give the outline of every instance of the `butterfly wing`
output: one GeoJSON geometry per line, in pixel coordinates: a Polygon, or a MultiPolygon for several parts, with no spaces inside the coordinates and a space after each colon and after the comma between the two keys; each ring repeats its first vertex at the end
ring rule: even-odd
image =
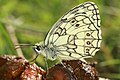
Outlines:
{"type": "Polygon", "coordinates": [[[81,4],[72,9],[68,12],[56,22],[52,28],[47,35],[45,41],[44,45],[50,48],[54,48],[54,50],[59,53],[56,53],[56,54],[63,59],[73,59],[78,58],[89,57],[94,56],[97,51],[99,50],[102,37],[101,39],[100,19],[100,17],[98,7],[94,4],[96,3],[91,2],[87,2],[82,4],[81,4]]]}

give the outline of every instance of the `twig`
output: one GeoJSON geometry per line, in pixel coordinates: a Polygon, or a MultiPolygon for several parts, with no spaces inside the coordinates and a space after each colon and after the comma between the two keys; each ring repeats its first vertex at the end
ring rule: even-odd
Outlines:
{"type": "MultiPolygon", "coordinates": [[[[15,47],[15,45],[19,45],[17,38],[15,34],[15,30],[13,26],[10,24],[5,24],[5,26],[9,34],[12,41],[14,45],[15,47]]],[[[21,48],[17,48],[16,50],[18,55],[19,56],[24,58],[23,52],[22,52],[21,48]]]]}

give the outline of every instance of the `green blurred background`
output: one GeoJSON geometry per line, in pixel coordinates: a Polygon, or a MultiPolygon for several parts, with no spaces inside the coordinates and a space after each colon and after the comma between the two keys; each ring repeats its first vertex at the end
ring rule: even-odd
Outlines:
{"type": "MultiPolygon", "coordinates": [[[[33,59],[35,57],[35,53],[30,46],[22,48],[22,52],[18,51],[17,53],[14,45],[20,43],[18,44],[25,43],[30,44],[34,44],[36,43],[44,40],[46,34],[55,22],[66,12],[75,6],[88,0],[0,0],[0,55],[5,55],[3,54],[11,55],[15,55],[20,56],[21,54],[22,53],[25,58],[29,60],[33,59]]],[[[101,50],[95,55],[94,60],[97,61],[97,66],[96,64],[97,69],[99,72],[100,76],[109,78],[113,80],[120,80],[120,0],[89,0],[95,2],[98,7],[99,7],[101,18],[101,24],[102,34],[103,40],[101,46],[101,50]]],[[[42,57],[38,57],[36,61],[39,65],[43,67],[45,65],[42,57]]]]}

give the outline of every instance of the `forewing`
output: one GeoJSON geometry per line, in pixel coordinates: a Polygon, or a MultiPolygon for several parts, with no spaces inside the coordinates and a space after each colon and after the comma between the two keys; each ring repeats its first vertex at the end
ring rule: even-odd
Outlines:
{"type": "Polygon", "coordinates": [[[60,52],[57,55],[64,59],[66,59],[66,57],[69,57],[70,59],[74,58],[78,58],[94,56],[97,51],[99,50],[101,41],[102,37],[101,39],[100,21],[100,17],[98,7],[94,4],[96,3],[91,2],[87,2],[82,4],[81,4],[72,9],[68,12],[62,17],[58,20],[56,24],[54,24],[54,25],[46,37],[45,41],[45,45],[48,47],[54,47],[54,49],[58,52],[60,52]]]}

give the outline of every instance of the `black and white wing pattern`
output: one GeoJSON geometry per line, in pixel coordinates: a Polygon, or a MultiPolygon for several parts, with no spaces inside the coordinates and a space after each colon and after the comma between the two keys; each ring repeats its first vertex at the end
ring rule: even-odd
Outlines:
{"type": "Polygon", "coordinates": [[[68,12],[56,22],[52,28],[47,35],[45,39],[45,41],[44,45],[50,48],[54,48],[54,50],[58,53],[54,53],[58,56],[63,59],[74,59],[85,58],[89,57],[94,56],[97,51],[99,50],[102,37],[101,36],[100,21],[100,17],[98,8],[95,3],[91,2],[86,2],[84,3],[79,5],[72,9],[68,12]]]}

